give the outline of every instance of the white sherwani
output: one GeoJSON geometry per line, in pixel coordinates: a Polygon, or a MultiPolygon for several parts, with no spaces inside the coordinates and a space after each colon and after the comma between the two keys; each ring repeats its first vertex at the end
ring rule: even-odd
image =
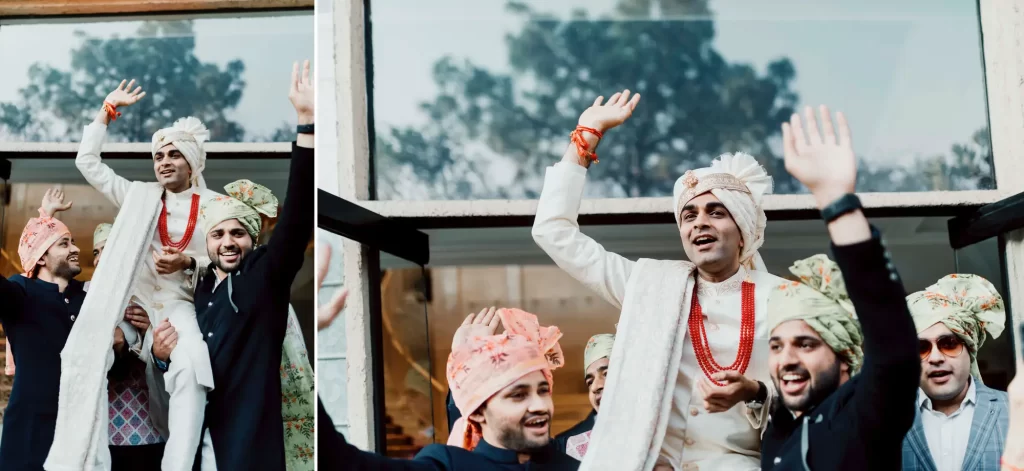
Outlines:
{"type": "MultiPolygon", "coordinates": [[[[743,402],[722,413],[708,413],[703,407],[703,400],[697,384],[704,375],[697,362],[690,336],[684,336],[670,407],[663,411],[655,427],[665,427],[660,440],[656,439],[657,462],[669,464],[674,469],[732,470],[759,469],[760,449],[760,433],[767,424],[768,403],[758,411],[749,410],[743,402]]],[[[559,163],[548,169],[533,229],[534,240],[564,270],[615,306],[622,308],[636,262],[607,251],[598,243],[580,232],[577,219],[586,170],[578,165],[559,163]]],[[[714,357],[719,364],[731,364],[737,356],[741,316],[741,282],[748,277],[755,285],[755,344],[746,376],[771,386],[767,363],[767,294],[772,287],[786,281],[765,272],[741,269],[735,276],[722,283],[698,282],[698,297],[705,315],[705,331],[714,357]]],[[[692,276],[687,280],[679,328],[685,333],[694,281],[692,276]]],[[[665,378],[651,378],[651,389],[659,386],[665,378]]],[[[617,430],[624,435],[632,434],[632,430],[617,430]]],[[[637,463],[633,469],[641,469],[644,463],[637,463]]],[[[651,424],[638,423],[636,427],[646,427],[651,424]]]]}
{"type": "MultiPolygon", "coordinates": [[[[150,314],[152,327],[145,337],[140,358],[147,362],[147,373],[151,394],[151,412],[156,426],[168,437],[162,469],[190,469],[199,443],[205,405],[206,390],[214,387],[212,371],[208,350],[197,323],[193,299],[196,276],[189,277],[182,271],[167,275],[158,275],[152,255],[144,257],[132,299],[150,314]],[[164,320],[168,319],[178,334],[178,343],[172,354],[169,370],[161,376],[152,359],[152,330],[164,320]],[[168,408],[174,408],[174,414],[168,414],[168,408]]],[[[85,127],[76,165],[88,182],[118,207],[123,204],[131,182],[117,174],[100,160],[100,152],[106,137],[106,127],[93,123],[85,127]]],[[[181,193],[164,192],[164,199],[167,210],[167,231],[173,241],[180,241],[184,235],[190,214],[192,195],[198,191],[201,204],[218,196],[217,192],[193,187],[181,193]]],[[[205,238],[197,224],[193,237],[182,253],[197,260],[197,272],[209,265],[205,238]]],[[[163,253],[159,231],[154,231],[150,246],[154,252],[163,253]]]]}

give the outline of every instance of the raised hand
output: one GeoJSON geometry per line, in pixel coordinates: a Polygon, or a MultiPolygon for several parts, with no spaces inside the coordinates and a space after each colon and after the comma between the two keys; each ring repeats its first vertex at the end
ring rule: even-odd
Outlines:
{"type": "MultiPolygon", "coordinates": [[[[347,290],[343,289],[330,301],[319,308],[318,311],[317,325],[318,331],[322,330],[332,324],[334,320],[340,313],[344,309],[348,294],[347,290]]],[[[328,272],[331,255],[331,249],[330,245],[325,245],[321,252],[321,263],[317,273],[317,290],[319,291],[328,272]]]]}
{"type": "Polygon", "coordinates": [[[307,59],[303,64],[301,76],[299,72],[299,66],[297,62],[293,64],[291,87],[289,93],[289,99],[297,112],[299,124],[309,124],[313,122],[315,115],[314,109],[315,99],[314,89],[312,79],[310,75],[310,63],[307,59]]]}
{"type": "Polygon", "coordinates": [[[470,313],[457,330],[453,339],[453,346],[461,343],[473,337],[483,337],[495,334],[501,321],[497,313],[497,307],[491,307],[483,308],[479,313],[475,314],[470,313]]]}
{"type": "Polygon", "coordinates": [[[123,80],[115,90],[108,94],[104,101],[116,107],[129,106],[137,102],[146,95],[141,86],[136,87],[136,82],[133,78],[130,82],[123,80]]]}
{"type": "Polygon", "coordinates": [[[604,97],[600,96],[594,101],[593,105],[584,111],[578,121],[578,125],[594,128],[602,132],[602,133],[621,124],[630,117],[640,99],[640,94],[632,95],[632,100],[628,89],[611,96],[607,102],[602,104],[604,97]]]}
{"type": "Polygon", "coordinates": [[[72,201],[64,202],[65,193],[61,190],[56,188],[51,188],[46,191],[42,200],[41,207],[48,217],[53,217],[58,212],[67,210],[71,208],[73,203],[72,201]]]}
{"type": "Polygon", "coordinates": [[[813,110],[809,107],[805,108],[803,122],[798,114],[793,114],[789,123],[783,123],[782,127],[785,162],[786,170],[809,189],[817,201],[819,208],[824,208],[845,194],[854,192],[856,181],[856,160],[852,145],[850,130],[845,117],[841,112],[837,113],[838,136],[832,122],[829,109],[822,104],[819,110],[823,128],[819,131],[813,110]]]}

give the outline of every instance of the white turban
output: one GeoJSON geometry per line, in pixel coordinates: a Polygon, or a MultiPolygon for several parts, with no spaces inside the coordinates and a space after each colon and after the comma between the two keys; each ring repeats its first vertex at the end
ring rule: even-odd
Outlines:
{"type": "Polygon", "coordinates": [[[177,119],[171,127],[162,129],[154,133],[152,140],[152,156],[156,154],[159,149],[169,144],[173,144],[183,155],[190,167],[192,173],[190,182],[200,190],[206,190],[206,183],[202,173],[205,168],[206,153],[203,148],[204,144],[210,137],[210,132],[198,118],[192,117],[177,119]]]}
{"type": "Polygon", "coordinates": [[[772,192],[772,179],[754,157],[745,153],[725,154],[720,156],[712,162],[710,167],[688,171],[676,181],[674,188],[674,216],[679,227],[680,213],[685,204],[695,197],[710,191],[728,209],[740,230],[744,243],[740,256],[740,262],[747,268],[757,270],[767,270],[764,263],[757,251],[763,244],[767,219],[762,207],[763,196],[772,192]]]}

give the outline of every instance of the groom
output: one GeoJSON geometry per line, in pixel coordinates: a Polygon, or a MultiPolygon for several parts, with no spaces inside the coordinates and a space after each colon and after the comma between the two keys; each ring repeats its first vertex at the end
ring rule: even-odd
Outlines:
{"type": "Polygon", "coordinates": [[[96,436],[106,433],[106,409],[96,407],[106,369],[101,370],[102,364],[113,360],[98,352],[95,344],[105,342],[129,298],[151,315],[154,326],[167,319],[178,331],[178,347],[168,363],[152,357],[152,333],[147,334],[142,349],[142,360],[147,362],[147,381],[152,392],[150,410],[156,426],[167,439],[162,465],[163,471],[191,469],[195,450],[199,447],[207,392],[214,387],[210,358],[196,320],[193,299],[198,269],[208,264],[203,236],[196,231],[200,205],[220,195],[207,189],[202,174],[207,156],[203,147],[210,133],[196,117],[181,118],[171,127],[157,131],[152,138],[153,169],[158,183],[130,182],[101,161],[100,156],[108,125],[122,114],[117,109],[132,105],[146,95],[134,82],[122,83],[106,97],[94,121],[85,128],[76,164],[87,181],[120,209],[106,246],[103,264],[97,269],[90,295],[82,307],[83,316],[62,354],[75,361],[64,365],[61,382],[61,401],[54,444],[47,462],[47,469],[80,469],[94,464],[103,453],[105,443],[96,436]]]}
{"type": "Polygon", "coordinates": [[[581,470],[670,469],[759,470],[761,429],[767,425],[768,389],[766,304],[769,291],[785,281],[768,273],[757,251],[763,243],[766,218],[760,202],[771,191],[772,180],[752,156],[740,153],[722,155],[707,168],[688,171],[674,185],[673,212],[688,261],[631,260],[608,251],[581,232],[577,219],[588,167],[598,159],[595,150],[604,134],[630,117],[640,98],[627,90],[612,96],[606,104],[600,96],[580,117],[562,161],[548,168],[532,233],[535,241],[562,269],[621,310],[600,411],[581,470]]]}

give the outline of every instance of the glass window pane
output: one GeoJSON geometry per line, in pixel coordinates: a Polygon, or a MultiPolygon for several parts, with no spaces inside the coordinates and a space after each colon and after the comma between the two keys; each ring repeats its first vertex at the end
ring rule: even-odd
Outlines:
{"type": "MultiPolygon", "coordinates": [[[[428,321],[408,317],[417,329],[425,325],[426,331],[410,338],[408,345],[424,345],[428,334],[433,380],[445,382],[445,369],[453,334],[467,314],[488,306],[518,307],[538,315],[542,325],[557,325],[563,334],[560,344],[567,363],[555,373],[552,436],[564,431],[584,419],[592,410],[584,377],[583,353],[588,339],[598,333],[614,333],[619,311],[557,267],[529,238],[529,228],[518,228],[454,229],[428,231],[431,238],[430,297],[427,301],[428,321]]],[[[908,294],[925,288],[951,273],[973,273],[987,278],[1006,297],[998,245],[994,239],[955,252],[948,244],[947,217],[902,217],[872,219],[885,237],[908,294]]],[[[585,226],[582,231],[610,250],[633,260],[638,258],[677,259],[683,257],[677,232],[671,224],[585,226]]],[[[792,262],[821,253],[830,254],[828,233],[821,221],[773,221],[768,224],[765,244],[760,251],[771,273],[785,277],[792,262]]],[[[979,361],[985,384],[1003,391],[1014,374],[1011,333],[1005,332],[997,339],[989,339],[981,350],[979,361]]],[[[435,397],[433,404],[435,440],[444,444],[448,435],[448,423],[443,400],[435,397]]],[[[381,265],[391,276],[414,279],[421,276],[419,268],[405,268],[398,259],[382,254],[381,265]]],[[[413,301],[410,296],[399,290],[381,289],[385,304],[413,301]]]]}
{"type": "Polygon", "coordinates": [[[860,191],[912,191],[987,189],[994,188],[977,2],[884,1],[850,2],[815,2],[582,0],[491,2],[451,0],[414,4],[398,0],[372,0],[373,123],[379,199],[536,198],[542,186],[544,168],[560,159],[579,115],[599,94],[607,96],[626,87],[644,96],[631,121],[608,133],[600,150],[601,162],[589,171],[587,197],[671,196],[673,181],[687,169],[704,166],[720,153],[742,151],[755,155],[775,178],[777,193],[798,193],[805,190],[783,170],[779,125],[798,107],[823,103],[847,113],[863,168],[860,191]],[[410,49],[407,38],[427,38],[410,49]]]}
{"type": "Polygon", "coordinates": [[[137,19],[106,19],[48,23],[17,23],[0,25],[0,59],[5,71],[0,94],[0,139],[11,141],[78,141],[83,127],[96,116],[107,93],[115,88],[121,79],[137,79],[148,94],[138,103],[122,110],[123,116],[110,126],[109,142],[149,142],[153,132],[184,116],[198,116],[211,131],[211,141],[230,142],[253,141],[289,141],[294,139],[295,113],[285,96],[290,80],[287,67],[294,61],[310,58],[313,47],[313,12],[284,13],[137,19]],[[47,47],[26,47],[43,44],[47,47]]]}

